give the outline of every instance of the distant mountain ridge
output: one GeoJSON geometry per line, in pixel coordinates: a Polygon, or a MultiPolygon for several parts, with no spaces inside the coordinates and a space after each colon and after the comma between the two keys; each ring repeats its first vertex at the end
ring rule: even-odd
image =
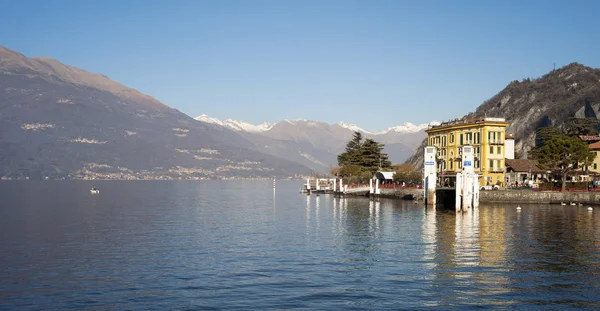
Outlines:
{"type": "MultiPolygon", "coordinates": [[[[203,114],[195,119],[213,124],[236,131],[246,138],[255,143],[259,150],[279,157],[289,159],[307,166],[316,171],[327,172],[330,167],[337,165],[337,155],[342,152],[355,131],[361,131],[366,138],[372,138],[381,143],[385,144],[384,152],[388,153],[390,160],[394,163],[402,163],[412,154],[412,150],[418,145],[425,136],[424,130],[429,124],[413,125],[409,122],[403,125],[391,127],[382,131],[371,131],[365,130],[355,125],[342,122],[331,124],[325,122],[302,119],[290,120],[285,120],[275,123],[266,123],[255,125],[242,121],[228,119],[224,121],[203,114]]],[[[430,124],[439,124],[439,122],[433,120],[430,124]]]]}
{"type": "MultiPolygon", "coordinates": [[[[484,102],[472,112],[467,114],[462,118],[499,117],[505,118],[510,124],[506,132],[515,136],[515,150],[526,158],[529,151],[535,144],[535,133],[538,128],[547,126],[562,127],[567,120],[572,117],[583,118],[598,118],[600,114],[600,69],[588,67],[578,63],[572,63],[561,68],[551,71],[539,78],[533,79],[514,80],[498,93],[484,102]]],[[[407,162],[419,167],[423,167],[423,148],[426,142],[424,140],[407,162]]]]}
{"type": "Polygon", "coordinates": [[[424,137],[423,125],[406,124],[377,132],[368,131],[347,123],[329,124],[322,122],[298,119],[257,125],[230,119],[223,121],[205,116],[196,120],[148,96],[99,74],[86,71],[46,57],[29,57],[0,46],[0,178],[18,179],[24,178],[133,179],[243,178],[304,176],[316,172],[328,172],[330,167],[337,165],[337,156],[343,149],[355,130],[361,130],[365,136],[385,144],[385,150],[395,164],[403,162],[424,137]]]}
{"type": "Polygon", "coordinates": [[[0,178],[11,179],[59,179],[63,178],[92,179],[160,179],[284,177],[310,174],[311,170],[301,164],[263,152],[252,142],[233,130],[212,124],[198,121],[161,103],[155,99],[101,75],[63,64],[56,60],[44,57],[29,58],[15,51],[0,46],[0,178]]]}
{"type": "MultiPolygon", "coordinates": [[[[430,125],[436,125],[440,123],[439,121],[434,121],[427,123],[416,125],[412,123],[408,122],[401,125],[390,127],[381,131],[376,131],[366,130],[356,125],[343,122],[339,122],[335,124],[329,124],[325,122],[317,121],[312,121],[304,119],[298,119],[294,120],[284,120],[279,122],[287,122],[293,124],[300,122],[303,122],[309,125],[316,125],[316,123],[332,125],[336,125],[354,131],[358,131],[366,134],[379,135],[383,135],[390,132],[403,133],[414,133],[425,130],[430,125]]],[[[271,130],[276,123],[270,123],[266,122],[256,125],[243,121],[228,119],[221,121],[219,119],[203,114],[194,119],[201,121],[227,127],[236,131],[261,132],[271,130]]]]}

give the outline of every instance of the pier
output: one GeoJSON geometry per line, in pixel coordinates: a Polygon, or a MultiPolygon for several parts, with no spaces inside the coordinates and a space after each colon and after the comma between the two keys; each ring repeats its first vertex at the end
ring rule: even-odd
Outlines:
{"type": "Polygon", "coordinates": [[[436,164],[437,150],[436,146],[426,146],[424,152],[424,191],[425,205],[438,206],[438,198],[441,199],[439,203],[448,208],[453,208],[458,212],[469,212],[470,210],[479,206],[479,184],[478,180],[479,176],[475,173],[473,165],[474,159],[474,152],[473,147],[469,145],[461,146],[462,160],[462,172],[456,173],[456,180],[454,189],[446,187],[438,189],[436,164]]]}

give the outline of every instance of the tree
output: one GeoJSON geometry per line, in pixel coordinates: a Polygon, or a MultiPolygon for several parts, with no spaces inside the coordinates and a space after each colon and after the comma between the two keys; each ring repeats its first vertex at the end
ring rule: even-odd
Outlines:
{"type": "Polygon", "coordinates": [[[344,153],[338,155],[338,164],[341,168],[347,165],[361,165],[361,152],[363,143],[362,142],[362,133],[358,131],[355,131],[351,140],[347,144],[344,153]]]}
{"type": "Polygon", "coordinates": [[[329,168],[329,173],[334,176],[339,176],[340,174],[341,168],[338,166],[334,166],[330,165],[329,168]]]}
{"type": "Polygon", "coordinates": [[[564,125],[563,132],[567,135],[571,136],[592,135],[597,135],[598,133],[597,128],[600,122],[594,118],[575,118],[573,117],[566,121],[564,125]]]}
{"type": "Polygon", "coordinates": [[[362,146],[361,154],[362,166],[368,171],[373,174],[379,170],[387,169],[391,169],[391,163],[388,159],[387,154],[382,153],[384,145],[377,142],[372,139],[366,139],[362,146]]]}
{"type": "Polygon", "coordinates": [[[413,166],[407,163],[405,163],[400,165],[395,169],[394,180],[396,182],[418,182],[422,181],[422,175],[420,171],[419,171],[413,166]]]}
{"type": "Polygon", "coordinates": [[[569,172],[573,170],[579,162],[585,166],[590,165],[595,157],[595,153],[589,151],[588,145],[577,137],[573,137],[561,135],[551,137],[545,141],[543,145],[532,150],[535,157],[542,168],[549,169],[556,169],[560,171],[562,178],[562,191],[566,190],[566,178],[569,172]]]}
{"type": "Polygon", "coordinates": [[[548,126],[537,129],[535,139],[535,146],[538,147],[542,146],[547,141],[551,138],[554,137],[562,136],[563,135],[559,130],[554,127],[550,126],[548,126]]]}
{"type": "Polygon", "coordinates": [[[363,138],[361,132],[355,131],[353,137],[347,144],[344,152],[338,155],[338,164],[340,167],[339,173],[345,176],[356,176],[361,175],[364,173],[373,174],[380,169],[391,169],[391,164],[387,154],[383,153],[384,145],[379,143],[372,139],[367,139],[363,142],[363,138]]]}

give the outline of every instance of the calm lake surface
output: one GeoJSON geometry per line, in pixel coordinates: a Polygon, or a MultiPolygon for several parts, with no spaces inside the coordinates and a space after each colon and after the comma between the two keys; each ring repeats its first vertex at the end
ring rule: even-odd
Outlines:
{"type": "Polygon", "coordinates": [[[391,200],[370,201],[364,198],[341,198],[300,194],[301,181],[278,181],[275,192],[270,181],[6,181],[0,183],[0,309],[5,310],[253,310],[474,309],[522,309],[531,310],[600,309],[600,208],[588,213],[586,207],[566,206],[524,205],[518,213],[514,204],[483,206],[469,214],[427,208],[409,201],[391,200]],[[92,195],[89,190],[93,184],[100,189],[100,194],[92,195]]]}

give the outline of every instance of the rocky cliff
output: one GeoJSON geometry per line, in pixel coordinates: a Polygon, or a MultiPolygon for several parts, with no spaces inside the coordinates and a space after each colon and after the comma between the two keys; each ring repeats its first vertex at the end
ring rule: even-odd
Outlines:
{"type": "MultiPolygon", "coordinates": [[[[538,79],[525,79],[521,81],[514,80],[510,83],[500,92],[482,104],[473,112],[466,114],[464,118],[489,117],[504,117],[510,124],[507,133],[515,135],[515,151],[526,157],[535,140],[535,133],[538,128],[550,125],[560,127],[571,117],[584,118],[597,118],[600,113],[600,69],[594,69],[577,63],[573,63],[552,71],[538,79]]],[[[426,143],[425,139],[406,162],[419,167],[423,167],[423,148],[426,143]]]]}

